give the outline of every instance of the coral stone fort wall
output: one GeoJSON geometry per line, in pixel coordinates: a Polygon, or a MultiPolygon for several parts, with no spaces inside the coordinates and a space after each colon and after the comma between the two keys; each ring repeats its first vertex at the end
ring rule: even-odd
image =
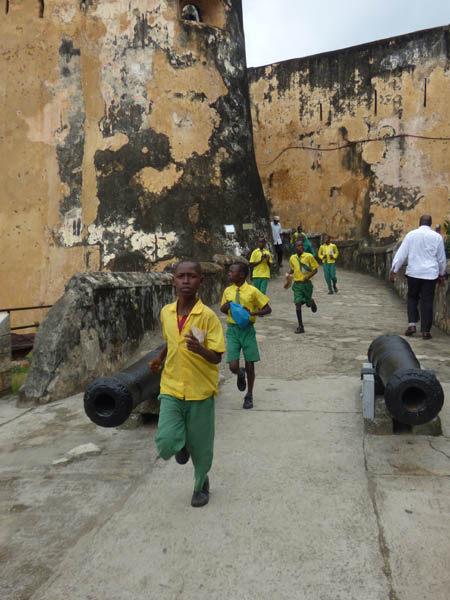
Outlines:
{"type": "Polygon", "coordinates": [[[200,0],[191,5],[183,0],[12,0],[3,2],[0,20],[1,106],[1,149],[3,164],[0,174],[2,235],[0,240],[1,306],[16,307],[55,303],[73,272],[90,270],[141,271],[162,267],[172,257],[194,256],[202,260],[229,251],[246,253],[255,243],[256,232],[268,228],[268,213],[254,157],[247,81],[241,0],[200,0]],[[224,224],[235,225],[235,236],[225,235],[224,224]]]}
{"type": "Polygon", "coordinates": [[[338,51],[251,69],[249,75],[255,145],[258,167],[266,196],[275,214],[279,214],[285,227],[294,227],[301,223],[306,231],[327,231],[338,239],[363,238],[374,244],[386,244],[399,239],[409,230],[418,227],[419,214],[430,213],[437,224],[450,219],[449,197],[450,151],[450,68],[449,27],[441,27],[338,51]]]}
{"type": "Polygon", "coordinates": [[[420,213],[430,213],[436,223],[449,219],[450,123],[449,28],[443,27],[343,50],[246,70],[241,0],[38,0],[3,0],[0,21],[1,106],[0,245],[1,308],[54,304],[70,277],[78,271],[161,271],[169,260],[190,255],[207,261],[216,253],[248,253],[259,231],[268,231],[269,212],[280,215],[285,228],[302,223],[305,230],[325,231],[340,239],[363,238],[378,245],[394,241],[416,226],[420,213]],[[234,225],[235,235],[225,234],[225,224],[234,225]]]}

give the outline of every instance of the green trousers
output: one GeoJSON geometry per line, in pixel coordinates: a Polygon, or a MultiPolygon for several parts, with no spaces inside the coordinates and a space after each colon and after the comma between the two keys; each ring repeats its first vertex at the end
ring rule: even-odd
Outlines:
{"type": "Polygon", "coordinates": [[[255,277],[257,278],[253,278],[253,285],[258,289],[264,294],[266,293],[268,284],[269,278],[265,277],[255,277]]]}
{"type": "Polygon", "coordinates": [[[159,395],[160,409],[156,439],[156,443],[159,455],[166,461],[186,446],[190,454],[194,466],[195,476],[194,491],[201,491],[208,472],[212,466],[213,455],[215,424],[215,410],[214,395],[202,401],[185,401],[169,395],[159,395]]]}
{"type": "Polygon", "coordinates": [[[328,288],[329,292],[333,293],[332,282],[336,283],[337,281],[336,274],[335,263],[323,263],[323,269],[324,275],[328,288]]]}

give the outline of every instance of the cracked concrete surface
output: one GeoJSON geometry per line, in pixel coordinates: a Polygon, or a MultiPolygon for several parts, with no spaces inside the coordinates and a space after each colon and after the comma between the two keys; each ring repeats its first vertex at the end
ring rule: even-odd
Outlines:
{"type": "MultiPolygon", "coordinates": [[[[305,598],[313,600],[448,600],[450,541],[450,410],[445,403],[441,413],[443,437],[407,435],[377,436],[364,433],[361,405],[359,372],[370,342],[380,333],[402,333],[406,324],[406,308],[387,285],[369,277],[338,271],[340,294],[328,297],[321,272],[315,279],[315,294],[319,309],[315,315],[305,310],[305,335],[295,335],[295,315],[291,291],[283,291],[281,278],[270,282],[268,292],[274,314],[256,321],[262,360],[257,367],[254,410],[242,411],[242,397],[224,363],[220,369],[225,378],[216,403],[216,440],[209,505],[202,509],[190,508],[193,479],[192,466],[158,459],[154,444],[155,422],[135,430],[98,428],[85,418],[81,395],[31,410],[17,409],[11,399],[0,400],[0,570],[3,600],[106,600],[241,599],[305,598]],[[102,453],[56,467],[51,463],[64,457],[71,449],[91,442],[98,446],[102,453]]],[[[424,367],[435,369],[446,394],[450,393],[449,337],[435,329],[432,341],[410,340],[424,367]]]]}

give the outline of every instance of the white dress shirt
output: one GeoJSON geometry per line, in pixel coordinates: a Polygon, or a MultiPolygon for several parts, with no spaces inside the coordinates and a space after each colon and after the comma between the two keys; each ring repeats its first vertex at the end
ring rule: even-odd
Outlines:
{"type": "Polygon", "coordinates": [[[409,232],[405,237],[402,243],[396,253],[393,260],[391,271],[396,274],[406,260],[409,262],[406,269],[406,275],[416,278],[430,280],[437,279],[439,275],[444,275],[446,268],[446,259],[443,239],[441,235],[434,231],[428,225],[422,225],[417,229],[409,232]]]}
{"type": "Polygon", "coordinates": [[[279,245],[282,244],[281,234],[282,230],[282,227],[280,223],[274,223],[272,220],[271,225],[273,240],[275,245],[279,245]]]}

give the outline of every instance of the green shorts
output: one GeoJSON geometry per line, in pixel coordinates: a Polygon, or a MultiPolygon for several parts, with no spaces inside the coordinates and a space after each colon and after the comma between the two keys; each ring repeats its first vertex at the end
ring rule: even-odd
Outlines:
{"type": "Polygon", "coordinates": [[[313,291],[313,285],[311,281],[308,281],[305,283],[295,281],[292,287],[294,295],[294,304],[303,303],[310,307],[311,303],[313,291]]]}
{"type": "Polygon", "coordinates": [[[257,278],[253,278],[253,285],[258,289],[264,294],[266,293],[268,284],[269,278],[265,277],[255,277],[257,278]]]}
{"type": "Polygon", "coordinates": [[[238,328],[240,327],[234,324],[228,323],[226,334],[227,346],[227,362],[240,359],[240,352],[242,347],[245,362],[258,362],[260,359],[254,326],[251,322],[245,329],[238,328]]]}

